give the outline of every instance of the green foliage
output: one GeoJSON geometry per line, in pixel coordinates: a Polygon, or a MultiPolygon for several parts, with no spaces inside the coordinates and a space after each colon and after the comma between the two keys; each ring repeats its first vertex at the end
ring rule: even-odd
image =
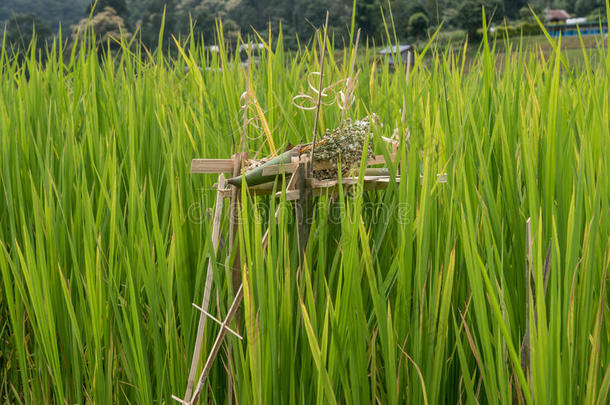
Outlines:
{"type": "Polygon", "coordinates": [[[91,17],[82,19],[77,25],[73,27],[71,45],[78,44],[91,32],[95,35],[96,41],[101,51],[110,48],[116,50],[122,49],[121,41],[129,42],[132,35],[127,28],[124,19],[111,7],[106,7],[98,12],[91,17]]]}
{"type": "Polygon", "coordinates": [[[542,32],[539,25],[535,22],[522,22],[513,26],[511,25],[504,25],[495,27],[494,36],[499,38],[510,37],[530,36],[535,35],[542,35],[542,32]]]}
{"type": "Polygon", "coordinates": [[[153,50],[158,48],[159,46],[167,48],[171,43],[172,35],[178,34],[178,16],[176,12],[176,0],[148,0],[148,5],[142,17],[141,27],[141,34],[142,40],[147,47],[153,50]]]}
{"type": "Polygon", "coordinates": [[[421,38],[425,36],[427,32],[430,22],[428,18],[425,14],[421,13],[415,13],[410,17],[409,22],[409,31],[411,35],[417,38],[421,38]]]}
{"type": "Polygon", "coordinates": [[[605,0],[575,0],[574,11],[578,17],[586,17],[592,12],[597,9],[605,9],[605,0]]]}
{"type": "Polygon", "coordinates": [[[531,22],[535,22],[536,20],[535,16],[537,16],[540,21],[544,21],[544,9],[540,5],[536,4],[529,4],[531,5],[522,7],[519,11],[519,17],[522,21],[531,22]]]}
{"type": "Polygon", "coordinates": [[[92,0],[88,6],[86,12],[87,14],[91,14],[92,9],[96,15],[107,7],[110,7],[115,10],[118,15],[126,19],[129,15],[129,9],[126,0],[92,0]],[[95,9],[92,8],[95,7],[95,9]]]}
{"type": "Polygon", "coordinates": [[[457,8],[451,7],[448,8],[443,10],[442,15],[442,19],[444,23],[447,27],[451,28],[455,28],[459,26],[460,18],[460,12],[457,8]]]}
{"type": "Polygon", "coordinates": [[[527,7],[528,3],[533,3],[533,1],[523,0],[502,0],[503,5],[503,9],[499,10],[504,14],[499,16],[499,18],[506,16],[512,19],[518,18],[523,7],[527,7]]]}
{"type": "Polygon", "coordinates": [[[21,60],[31,44],[36,50],[43,59],[46,55],[46,48],[47,42],[52,41],[53,36],[47,23],[37,15],[33,14],[14,14],[7,22],[5,26],[6,45],[19,55],[21,60]]]}
{"type": "Polygon", "coordinates": [[[48,25],[52,32],[57,32],[60,22],[65,32],[68,32],[71,25],[79,21],[82,17],[90,0],[74,0],[70,1],[60,0],[2,0],[0,3],[0,27],[3,25],[2,22],[7,21],[14,14],[36,14],[48,25]]]}
{"type": "Polygon", "coordinates": [[[435,39],[435,43],[442,49],[446,47],[457,46],[464,43],[466,39],[466,35],[465,31],[457,30],[450,30],[452,31],[440,32],[435,39]]]}
{"type": "Polygon", "coordinates": [[[198,41],[202,36],[207,43],[217,43],[216,34],[217,30],[216,23],[217,20],[221,20],[225,24],[235,25],[234,21],[228,17],[228,13],[232,11],[229,3],[221,0],[203,0],[190,14],[194,22],[193,33],[198,41]]]}
{"type": "Polygon", "coordinates": [[[599,22],[600,20],[603,21],[607,21],[607,17],[605,5],[604,7],[600,7],[596,8],[589,12],[587,16],[586,16],[589,21],[599,22]]]}
{"type": "Polygon", "coordinates": [[[466,31],[470,39],[476,39],[480,37],[477,32],[482,26],[483,21],[482,14],[484,8],[488,26],[490,25],[492,16],[495,18],[503,15],[503,5],[497,0],[466,0],[460,4],[458,11],[457,22],[458,26],[466,31]]]}
{"type": "MultiPolygon", "coordinates": [[[[312,40],[316,28],[324,24],[326,12],[330,11],[329,34],[340,44],[348,42],[354,7],[356,28],[361,28],[363,37],[380,43],[388,41],[383,25],[383,16],[390,26],[390,14],[394,23],[390,38],[400,41],[424,36],[422,13],[428,20],[427,28],[436,28],[443,22],[443,29],[465,29],[473,39],[481,25],[480,7],[484,5],[495,22],[519,19],[532,20],[526,5],[531,5],[539,16],[547,3],[543,0],[440,0],[394,0],[390,1],[374,0],[230,0],[97,0],[96,14],[108,6],[115,9],[129,32],[135,32],[139,26],[141,31],[138,37],[148,49],[154,50],[157,46],[164,7],[167,6],[162,41],[166,45],[171,41],[171,37],[185,37],[191,33],[191,21],[195,23],[193,31],[197,43],[203,36],[208,44],[216,43],[216,20],[222,20],[225,37],[234,41],[240,33],[244,37],[252,33],[252,27],[265,39],[276,37],[282,32],[285,47],[293,49],[312,40]],[[411,32],[411,18],[417,14],[419,20],[415,32],[411,32]]],[[[59,21],[63,21],[63,35],[69,34],[74,26],[89,15],[95,0],[77,0],[70,2],[55,0],[6,0],[0,4],[0,21],[9,20],[11,13],[36,12],[56,33],[59,21]]],[[[598,15],[600,0],[581,0],[579,7],[589,15],[598,15]]],[[[567,7],[570,12],[574,12],[574,3],[565,5],[559,1],[554,1],[552,7],[567,7]]]]}
{"type": "Polygon", "coordinates": [[[380,0],[355,0],[356,18],[356,27],[361,29],[363,36],[373,39],[377,38],[382,29],[382,21],[380,13],[380,0]]]}

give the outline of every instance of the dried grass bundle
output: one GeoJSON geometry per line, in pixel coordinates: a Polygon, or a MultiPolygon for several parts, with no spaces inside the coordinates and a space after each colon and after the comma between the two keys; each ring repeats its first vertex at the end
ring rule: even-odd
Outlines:
{"type": "MultiPolygon", "coordinates": [[[[359,166],[361,160],[367,137],[371,138],[373,134],[370,123],[378,124],[379,120],[375,114],[370,117],[355,121],[347,119],[344,125],[333,130],[327,130],[323,137],[316,145],[314,156],[314,162],[328,162],[334,165],[332,169],[316,171],[313,176],[319,180],[337,178],[337,166],[340,161],[342,174],[346,174],[354,168],[359,166]]],[[[368,146],[367,157],[372,158],[374,154],[372,146],[372,142],[368,142],[368,146]]]]}

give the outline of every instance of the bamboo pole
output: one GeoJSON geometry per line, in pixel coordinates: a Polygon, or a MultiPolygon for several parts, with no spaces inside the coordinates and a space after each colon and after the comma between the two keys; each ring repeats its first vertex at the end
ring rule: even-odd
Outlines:
{"type": "Polygon", "coordinates": [[[310,154],[310,164],[307,170],[307,177],[311,177],[312,166],[314,159],[314,155],[319,119],[320,114],[321,102],[324,91],[323,85],[324,71],[324,65],[326,49],[326,45],[327,33],[329,18],[329,12],[327,11],[326,15],[326,19],[325,23],[323,36],[321,42],[320,72],[320,77],[318,91],[318,97],[316,105],[316,110],[313,131],[313,137],[312,146],[310,154]]]}
{"type": "MultiPolygon", "coordinates": [[[[211,289],[213,280],[213,267],[212,262],[215,258],[218,247],[220,228],[220,224],[224,200],[223,191],[225,187],[225,175],[221,174],[218,180],[218,188],[212,228],[212,243],[213,255],[209,255],[206,277],[206,282],[201,307],[202,311],[206,311],[209,305],[211,289]]],[[[184,398],[186,400],[190,400],[203,342],[205,326],[207,317],[202,312],[199,321],[196,340],[189,375],[186,392],[184,398]]]]}
{"type": "Polygon", "coordinates": [[[221,345],[228,330],[228,326],[232,320],[243,298],[243,285],[240,285],[236,295],[222,324],[219,332],[209,355],[204,366],[203,370],[193,394],[192,399],[188,403],[193,404],[197,403],[204,384],[208,376],[221,345]]]}
{"type": "MultiPolygon", "coordinates": [[[[237,333],[228,327],[240,304],[243,297],[243,292],[242,285],[239,285],[238,293],[235,297],[228,313],[224,321],[221,323],[217,320],[221,325],[221,329],[208,358],[198,382],[197,386],[192,397],[185,397],[183,400],[174,396],[174,399],[184,404],[191,404],[196,403],[209,372],[227,331],[241,338],[237,333]]],[[[295,188],[298,177],[298,174],[294,174],[288,183],[286,190],[289,191],[295,188]]],[[[263,254],[265,252],[268,244],[270,233],[268,228],[262,239],[263,254]]],[[[278,206],[275,212],[275,217],[277,221],[279,214],[280,207],[278,206]]]]}
{"type": "Polygon", "coordinates": [[[528,218],[526,222],[526,276],[525,280],[526,296],[526,323],[524,336],[521,347],[521,366],[527,378],[531,369],[531,355],[530,318],[529,320],[530,305],[533,301],[531,283],[533,258],[532,257],[532,249],[531,218],[528,218]]]}

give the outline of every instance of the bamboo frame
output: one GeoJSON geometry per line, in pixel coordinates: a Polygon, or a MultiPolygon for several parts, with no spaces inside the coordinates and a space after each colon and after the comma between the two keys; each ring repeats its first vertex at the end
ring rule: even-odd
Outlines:
{"type": "MultiPolygon", "coordinates": [[[[313,211],[312,197],[323,195],[336,195],[341,187],[349,189],[362,184],[364,190],[383,190],[393,181],[399,184],[401,180],[398,175],[392,176],[386,165],[374,168],[370,167],[387,163],[384,156],[379,155],[367,160],[367,167],[362,180],[357,176],[346,176],[339,180],[317,180],[307,172],[332,169],[336,166],[328,162],[310,164],[312,158],[306,154],[293,156],[290,163],[281,164],[263,167],[262,176],[275,176],[274,180],[259,185],[246,187],[250,196],[273,195],[276,199],[284,194],[287,201],[293,201],[296,210],[300,265],[305,261],[305,252],[313,211]]],[[[236,294],[224,319],[218,319],[208,312],[208,308],[213,279],[212,256],[209,260],[202,306],[192,304],[200,313],[197,337],[184,399],[172,396],[179,403],[191,405],[197,403],[217,354],[228,333],[239,339],[243,339],[238,330],[233,330],[229,326],[237,312],[243,298],[243,286],[241,280],[240,256],[236,255],[232,268],[234,289],[236,294]],[[201,355],[206,319],[210,318],[221,326],[195,385],[195,378],[201,355]]],[[[235,176],[239,176],[247,161],[247,154],[242,152],[234,155],[231,159],[194,159],[191,164],[191,173],[219,173],[216,202],[212,227],[212,243],[214,256],[217,250],[224,199],[230,197],[230,225],[229,234],[230,252],[237,248],[235,242],[239,221],[240,186],[229,186],[223,173],[231,173],[235,176]]],[[[270,232],[268,228],[263,238],[263,250],[267,248],[270,232]]],[[[447,174],[437,174],[437,183],[447,183],[447,174]]],[[[398,152],[393,141],[394,148],[389,156],[393,162],[398,152]]],[[[279,215],[279,206],[275,216],[279,215]]]]}

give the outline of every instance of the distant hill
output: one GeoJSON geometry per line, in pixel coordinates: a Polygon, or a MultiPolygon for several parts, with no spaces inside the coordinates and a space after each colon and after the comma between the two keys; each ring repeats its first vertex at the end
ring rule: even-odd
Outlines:
{"type": "MultiPolygon", "coordinates": [[[[329,28],[330,36],[345,39],[351,22],[354,0],[98,0],[97,11],[102,11],[107,6],[112,7],[123,20],[128,31],[134,33],[139,29],[138,38],[151,49],[156,48],[164,9],[166,11],[164,33],[166,45],[171,42],[171,35],[184,36],[189,33],[192,20],[194,38],[205,38],[208,43],[212,43],[217,33],[215,19],[222,18],[225,39],[234,40],[240,35],[252,34],[252,28],[263,34],[277,35],[281,27],[288,48],[296,48],[301,40],[307,41],[313,37],[316,28],[324,24],[326,11],[330,11],[329,28]]],[[[413,41],[431,34],[442,21],[446,30],[464,29],[470,32],[470,38],[474,38],[482,23],[481,10],[482,5],[496,24],[506,19],[512,21],[531,17],[530,10],[524,5],[530,3],[539,11],[547,4],[546,0],[359,0],[355,5],[355,25],[362,30],[363,37],[380,44],[386,39],[384,25],[390,15],[388,8],[390,3],[397,37],[402,41],[413,41]],[[385,9],[383,16],[380,9],[385,9]]],[[[90,3],[96,0],[0,0],[0,35],[4,26],[3,22],[9,20],[13,14],[36,14],[37,18],[25,16],[12,22],[14,32],[31,31],[32,21],[45,22],[45,31],[55,34],[61,24],[64,36],[68,37],[72,28],[87,16],[90,3]]],[[[564,9],[579,16],[594,15],[600,11],[599,7],[606,0],[553,0],[551,6],[564,9]]]]}
{"type": "Polygon", "coordinates": [[[7,20],[14,14],[25,13],[23,14],[34,13],[38,15],[49,24],[52,32],[57,32],[61,20],[62,31],[67,34],[71,25],[76,24],[85,14],[89,0],[73,0],[69,1],[63,0],[0,0],[0,31],[3,26],[3,22],[7,20]]]}

